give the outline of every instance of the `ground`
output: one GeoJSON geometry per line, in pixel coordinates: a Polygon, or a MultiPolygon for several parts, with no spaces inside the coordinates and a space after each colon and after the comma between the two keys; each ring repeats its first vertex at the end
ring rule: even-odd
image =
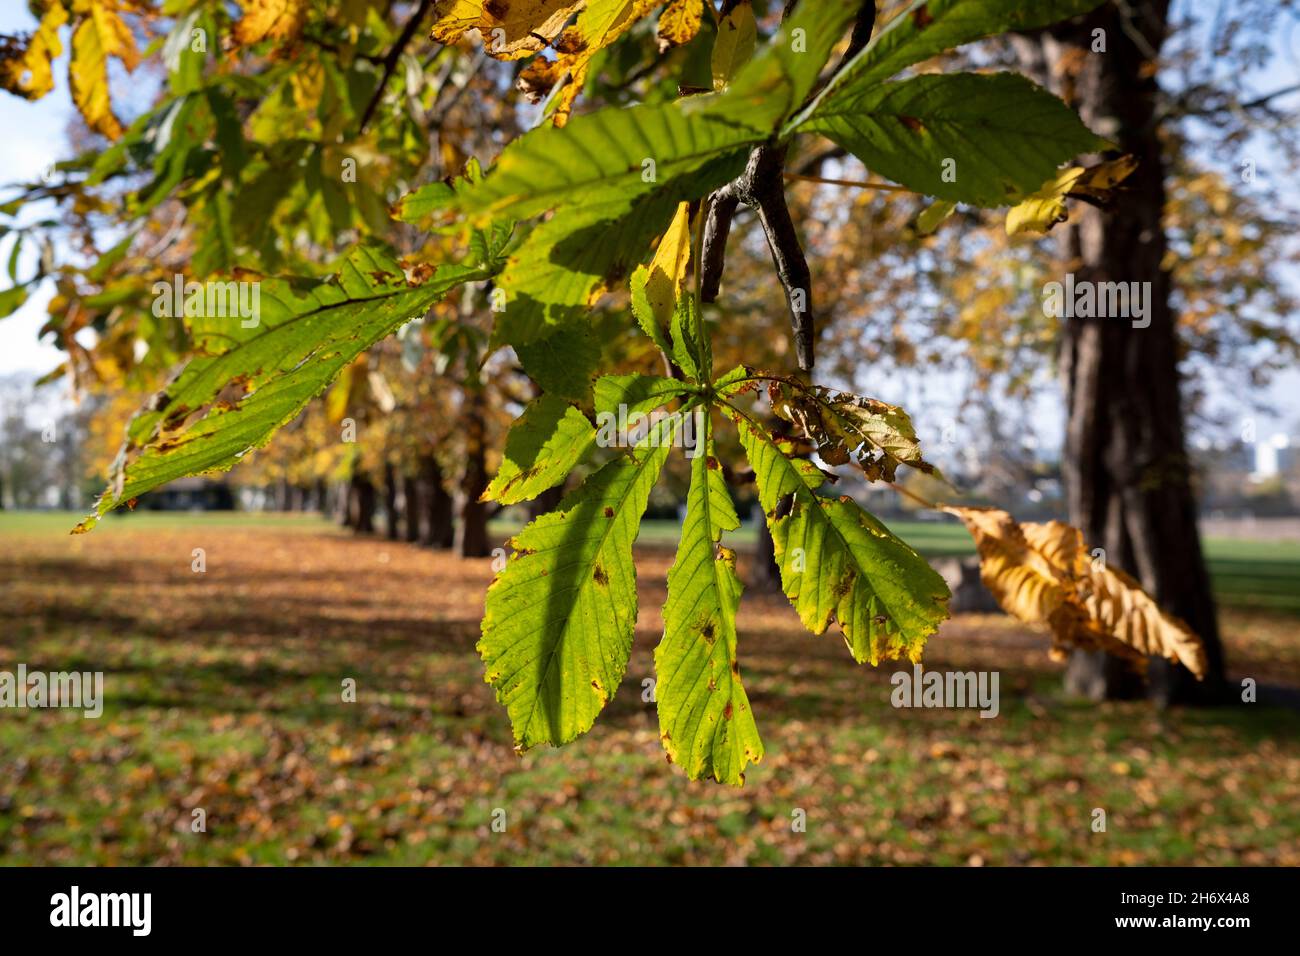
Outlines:
{"type": "MultiPolygon", "coordinates": [[[[0,669],[105,671],[107,707],[98,721],[54,710],[0,710],[0,863],[21,863],[565,863],[1300,864],[1300,714],[1262,703],[1160,713],[1144,703],[1094,705],[1066,700],[1044,638],[997,616],[959,616],[946,625],[926,649],[930,669],[997,669],[1001,675],[1001,716],[982,720],[974,711],[894,709],[889,701],[894,665],[855,666],[838,636],[805,634],[783,597],[746,592],[739,621],[741,668],[768,754],[739,790],[687,779],[662,756],[653,705],[641,699],[659,632],[671,528],[653,525],[640,542],[640,617],[627,679],[590,734],[566,747],[515,755],[505,714],[493,699],[474,648],[491,559],[471,561],[378,539],[355,539],[314,518],[138,514],[109,519],[91,535],[69,537],[70,515],[0,515],[0,669]],[[341,700],[346,678],[356,680],[356,704],[341,700]],[[206,573],[192,571],[194,548],[205,550],[206,573]],[[196,807],[206,814],[206,832],[191,831],[196,807]],[[1106,810],[1106,832],[1092,829],[1097,808],[1106,810]]],[[[1233,681],[1249,676],[1270,688],[1300,689],[1300,544],[1229,541],[1210,543],[1233,681]]],[[[952,553],[967,548],[959,528],[918,523],[897,528],[925,552],[952,553]]]]}

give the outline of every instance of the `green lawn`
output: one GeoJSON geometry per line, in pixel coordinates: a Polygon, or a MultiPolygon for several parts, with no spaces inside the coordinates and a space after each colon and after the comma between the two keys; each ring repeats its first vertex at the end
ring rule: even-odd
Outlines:
{"type": "MultiPolygon", "coordinates": [[[[0,515],[0,670],[24,661],[30,669],[102,671],[107,695],[103,717],[90,721],[68,711],[17,710],[0,713],[0,863],[198,864],[297,863],[851,863],[1300,864],[1300,713],[1268,704],[1161,714],[1142,702],[1087,705],[1065,698],[1045,641],[1002,616],[955,617],[926,647],[928,668],[999,671],[1001,714],[987,721],[970,711],[894,709],[889,678],[900,666],[855,667],[837,636],[809,637],[781,596],[746,591],[739,618],[741,671],[767,753],[740,791],[687,780],[663,759],[653,705],[642,700],[642,681],[651,675],[670,550],[647,548],[639,563],[640,616],[626,680],[590,733],[564,748],[513,754],[509,725],[486,683],[475,647],[491,563],[339,533],[315,517],[145,514],[109,520],[91,535],[68,537],[68,515],[0,515]],[[207,573],[190,570],[193,547],[206,549],[207,573]],[[1107,833],[1091,830],[1094,809],[1108,811],[1107,833]],[[341,700],[341,681],[356,680],[356,703],[341,700]],[[191,829],[195,808],[206,812],[206,831],[191,829]],[[490,828],[496,810],[507,813],[505,833],[490,828]],[[806,832],[790,827],[796,810],[807,815],[806,832]]],[[[1228,613],[1224,635],[1235,674],[1253,674],[1261,685],[1300,686],[1300,642],[1286,618],[1228,613]]]]}
{"type": "MultiPolygon", "coordinates": [[[[1260,541],[1231,538],[1209,538],[1205,544],[1215,598],[1224,607],[1269,610],[1300,617],[1300,541],[1260,541]]],[[[161,530],[182,527],[250,527],[291,531],[340,533],[333,523],[315,515],[224,512],[139,512],[127,514],[113,513],[101,522],[95,533],[110,533],[127,530],[161,530]]],[[[890,529],[927,557],[974,554],[973,543],[962,525],[955,521],[896,520],[888,522],[890,529]]],[[[82,515],[72,512],[0,512],[0,536],[9,531],[61,533],[76,525],[82,515]]],[[[644,521],[638,541],[646,545],[676,545],[679,525],[667,520],[644,521]]],[[[743,549],[753,546],[755,532],[751,524],[746,524],[729,538],[743,549]]],[[[502,538],[519,529],[518,523],[499,521],[492,523],[492,533],[502,538]]]]}

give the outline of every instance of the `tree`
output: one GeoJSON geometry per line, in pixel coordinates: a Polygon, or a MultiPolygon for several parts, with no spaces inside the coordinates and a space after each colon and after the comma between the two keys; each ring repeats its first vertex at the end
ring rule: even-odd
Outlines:
{"type": "MultiPolygon", "coordinates": [[[[172,477],[228,467],[269,440],[372,348],[418,317],[443,314],[443,332],[491,319],[486,352],[509,348],[537,390],[509,431],[495,476],[488,480],[489,400],[490,355],[478,354],[459,391],[462,553],[484,554],[483,501],[520,505],[583,473],[584,481],[512,540],[514,553],[488,592],[479,651],[521,748],[565,742],[588,730],[623,678],[637,612],[632,544],[651,492],[676,445],[690,453],[687,511],[656,656],[661,735],[667,754],[691,775],[737,784],[763,747],[740,677],[735,616],[741,588],[724,535],[738,525],[716,436],[737,442],[756,488],[786,596],[814,634],[837,622],[856,662],[914,659],[947,614],[947,586],[920,556],[850,497],[824,493],[836,467],[855,467],[866,481],[893,484],[902,466],[934,475],[903,409],[813,382],[820,323],[816,288],[784,190],[791,143],[817,134],[907,190],[934,197],[937,217],[961,202],[1042,226],[1043,189],[1061,178],[1060,163],[1106,146],[1062,101],[1016,73],[902,73],[952,47],[1013,29],[1031,29],[1086,12],[1097,0],[986,0],[974,13],[960,0],[915,1],[877,29],[875,5],[806,0],[762,18],[748,5],[674,1],[658,17],[663,56],[638,44],[637,20],[658,4],[587,0],[572,20],[504,2],[464,16],[447,4],[419,3],[404,22],[348,17],[349,32],[298,7],[288,19],[251,0],[232,29],[238,67],[207,82],[183,38],[226,26],[224,6],[201,4],[171,30],[170,93],[121,135],[121,143],[77,162],[68,195],[97,198],[106,177],[132,175],[143,155],[158,175],[132,195],[150,222],[163,196],[182,206],[201,275],[226,271],[245,248],[264,266],[305,266],[305,278],[241,278],[260,294],[261,313],[217,314],[205,299],[215,282],[183,284],[188,363],[132,419],[108,489],[81,527],[172,477]],[[517,79],[526,94],[547,100],[543,123],[511,139],[487,170],[471,158],[457,175],[407,191],[392,208],[397,228],[373,218],[389,173],[421,170],[429,157],[402,134],[438,135],[442,151],[463,156],[445,115],[430,119],[421,77],[439,54],[408,62],[402,95],[387,88],[424,18],[445,49],[485,44],[461,63],[532,58],[517,79]],[[727,231],[742,206],[752,209],[786,299],[797,369],[716,368],[709,302],[722,293],[727,231]],[[354,196],[331,175],[367,144],[385,151],[354,196]],[[659,353],[659,374],[619,367],[633,334],[659,353]],[[627,288],[632,316],[592,312],[605,292],[627,288]],[[336,243],[362,235],[329,278],[320,277],[336,243]],[[284,191],[294,200],[283,212],[246,204],[284,191]],[[606,105],[578,111],[585,90],[606,105]],[[608,50],[609,74],[593,65],[608,50]],[[641,101],[624,106],[635,81],[641,101]]],[[[1106,648],[1139,663],[1156,654],[1205,671],[1202,643],[1119,572],[1094,564],[1077,529],[1017,522],[1004,512],[948,507],[972,528],[988,582],[1008,610],[1051,630],[1057,648],[1106,648]]],[[[137,323],[149,268],[129,240],[91,266],[65,265],[70,299],[102,310],[104,291],[86,297],[73,280],[106,284],[137,323]]],[[[392,449],[379,440],[353,458],[356,526],[369,520],[376,472],[392,449]]],[[[1100,202],[1119,173],[1112,166],[1069,173],[1100,202]]],[[[479,118],[501,90],[483,83],[479,118]]],[[[46,56],[34,42],[20,48],[23,63],[46,56]]],[[[118,131],[87,115],[104,136],[118,131]]]]}

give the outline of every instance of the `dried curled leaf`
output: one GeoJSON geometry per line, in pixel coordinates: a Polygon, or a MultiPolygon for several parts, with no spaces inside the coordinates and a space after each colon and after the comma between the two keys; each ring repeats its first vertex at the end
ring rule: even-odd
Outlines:
{"type": "Polygon", "coordinates": [[[1068,220],[1067,197],[1090,199],[1100,203],[1112,201],[1116,187],[1137,168],[1137,159],[1129,154],[1091,167],[1073,167],[1063,171],[1040,190],[1008,210],[1005,226],[1008,236],[1023,233],[1047,233],[1055,224],[1068,220]]]}
{"type": "Polygon", "coordinates": [[[836,466],[854,462],[869,480],[893,481],[898,465],[907,464],[925,473],[942,477],[935,466],[924,460],[909,416],[901,408],[876,400],[817,386],[809,386],[777,379],[768,384],[768,397],[776,414],[800,429],[803,435],[816,444],[819,456],[829,465],[836,466]]]}
{"type": "Polygon", "coordinates": [[[547,46],[560,32],[569,18],[584,5],[583,0],[439,0],[434,6],[434,24],[430,35],[435,41],[446,44],[456,43],[468,32],[476,30],[481,34],[484,50],[492,57],[503,60],[515,60],[538,52],[547,46]]]}
{"type": "Polygon", "coordinates": [[[948,507],[943,510],[960,518],[973,536],[980,558],[981,578],[1006,612],[1027,623],[1047,626],[1054,636],[1054,650],[1072,649],[1103,650],[1144,667],[1148,656],[1162,656],[1180,663],[1201,679],[1207,671],[1204,644],[1183,622],[1161,611],[1155,601],[1128,575],[1108,568],[1087,551],[1080,530],[1059,521],[1019,524],[1010,514],[996,509],[948,507]]]}
{"type": "Polygon", "coordinates": [[[614,43],[641,19],[662,4],[664,0],[587,0],[574,24],[563,30],[551,45],[558,56],[553,63],[539,58],[535,60],[520,75],[517,86],[538,98],[568,74],[569,81],[556,96],[551,114],[552,121],[557,126],[565,125],[577,97],[584,85],[591,62],[600,51],[614,43]]]}

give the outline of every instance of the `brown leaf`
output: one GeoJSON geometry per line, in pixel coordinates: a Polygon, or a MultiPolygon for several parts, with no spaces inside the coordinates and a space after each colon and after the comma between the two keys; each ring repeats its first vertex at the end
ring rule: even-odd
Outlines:
{"type": "Polygon", "coordinates": [[[1203,643],[1182,621],[1163,612],[1132,577],[1107,567],[1088,553],[1079,530],[1063,522],[1017,523],[1011,515],[998,509],[947,507],[943,510],[962,519],[975,541],[980,558],[981,578],[1006,612],[1027,623],[1045,626],[1053,633],[1056,652],[1069,648],[1100,649],[1143,666],[1149,656],[1162,656],[1178,662],[1202,679],[1207,667],[1203,643]]]}

